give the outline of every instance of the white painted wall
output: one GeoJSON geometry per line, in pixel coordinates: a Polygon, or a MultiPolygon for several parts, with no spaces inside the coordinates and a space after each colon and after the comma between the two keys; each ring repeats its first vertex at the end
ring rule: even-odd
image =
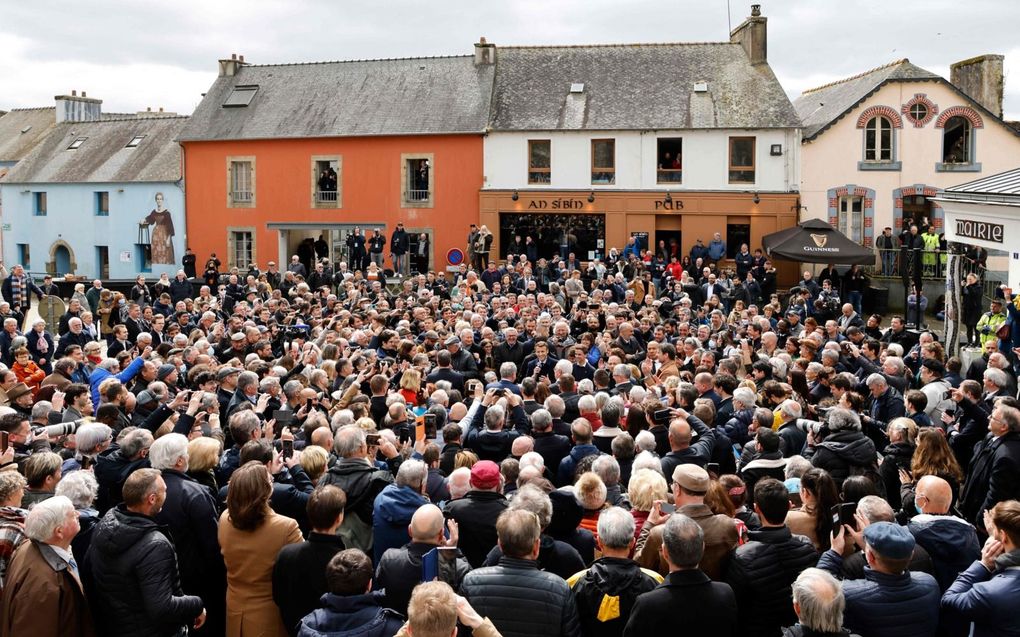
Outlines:
{"type": "Polygon", "coordinates": [[[521,190],[576,189],[703,191],[739,191],[786,192],[798,190],[799,180],[800,131],[795,129],[750,130],[723,130],[560,132],[491,132],[484,139],[484,188],[496,190],[515,189],[521,190]],[[756,182],[752,184],[728,184],[728,140],[730,136],[756,136],[756,182]],[[683,184],[657,184],[657,138],[683,138],[683,184]],[[591,139],[616,139],[616,183],[612,185],[592,185],[591,180],[591,139]],[[551,139],[551,184],[527,184],[529,139],[551,139]],[[783,156],[770,156],[771,144],[782,144],[783,156]]]}

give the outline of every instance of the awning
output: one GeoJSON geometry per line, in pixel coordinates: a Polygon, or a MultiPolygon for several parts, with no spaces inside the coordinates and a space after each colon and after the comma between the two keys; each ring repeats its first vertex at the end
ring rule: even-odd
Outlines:
{"type": "Polygon", "coordinates": [[[810,218],[791,228],[767,235],[762,238],[763,249],[770,258],[810,263],[829,263],[841,265],[859,264],[864,265],[875,264],[875,252],[856,243],[825,221],[810,218]]]}

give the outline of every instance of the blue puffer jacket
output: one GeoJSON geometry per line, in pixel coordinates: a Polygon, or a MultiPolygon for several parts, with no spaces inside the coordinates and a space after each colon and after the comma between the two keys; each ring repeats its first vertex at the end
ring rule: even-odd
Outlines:
{"type": "Polygon", "coordinates": [[[594,444],[580,444],[573,447],[568,456],[562,459],[559,465],[557,473],[557,482],[558,486],[569,485],[573,483],[574,472],[578,463],[587,456],[592,455],[601,455],[600,451],[594,444]]]}
{"type": "Polygon", "coordinates": [[[392,548],[400,548],[409,542],[408,526],[414,513],[423,505],[428,503],[427,498],[410,487],[391,484],[383,489],[375,501],[373,510],[374,564],[378,564],[386,550],[392,548]]]}
{"type": "Polygon", "coordinates": [[[301,620],[297,633],[299,637],[393,637],[403,625],[403,617],[395,611],[383,608],[384,591],[372,591],[366,594],[343,597],[329,593],[325,594],[320,600],[321,608],[310,613],[301,620]]]}
{"type": "Polygon", "coordinates": [[[947,590],[959,573],[965,569],[975,560],[980,560],[981,546],[974,527],[961,518],[949,515],[920,514],[913,517],[908,524],[908,529],[921,547],[925,549],[931,558],[935,569],[935,575],[942,591],[947,590]]]}
{"type": "MultiPolygon", "coordinates": [[[[933,637],[938,626],[940,593],[937,581],[926,573],[908,572],[898,575],[883,574],[866,566],[864,580],[843,580],[843,590],[846,601],[844,626],[854,632],[869,637],[933,637]]],[[[835,577],[839,578],[844,559],[832,549],[823,554],[818,563],[818,568],[828,571],[835,577]]]]}
{"type": "Polygon", "coordinates": [[[997,561],[997,572],[993,575],[977,560],[958,577],[942,598],[943,607],[966,621],[974,623],[973,637],[994,637],[1020,634],[1020,615],[1016,612],[1020,599],[1020,571],[1015,564],[1001,568],[1004,562],[1016,563],[1016,552],[1001,556],[997,561]]]}

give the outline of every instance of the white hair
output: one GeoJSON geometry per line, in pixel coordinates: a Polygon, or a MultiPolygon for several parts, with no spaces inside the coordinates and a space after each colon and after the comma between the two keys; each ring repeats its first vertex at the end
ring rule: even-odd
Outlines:
{"type": "Polygon", "coordinates": [[[522,470],[527,467],[532,466],[537,468],[540,472],[544,470],[545,466],[544,459],[538,452],[530,451],[522,456],[519,461],[519,468],[522,470]]]}
{"type": "MultiPolygon", "coordinates": [[[[660,475],[664,476],[660,460],[650,451],[645,450],[640,452],[635,458],[632,464],[632,475],[637,473],[640,469],[651,469],[660,475]]],[[[646,433],[644,431],[640,433],[646,433]]]]}
{"type": "Polygon", "coordinates": [[[635,438],[635,447],[641,451],[638,452],[655,452],[657,444],[653,433],[647,430],[641,430],[635,438]]]}
{"type": "Polygon", "coordinates": [[[51,538],[57,528],[64,524],[70,514],[76,514],[74,504],[67,496],[56,495],[52,497],[37,503],[29,512],[24,525],[25,535],[31,539],[40,542],[45,542],[51,538]]]}
{"type": "Polygon", "coordinates": [[[91,471],[74,471],[65,475],[56,486],[55,495],[60,496],[65,496],[70,499],[76,509],[84,509],[91,508],[98,493],[98,482],[91,471]]]}
{"type": "Polygon", "coordinates": [[[172,469],[180,457],[188,458],[188,438],[182,434],[172,433],[160,437],[152,444],[149,450],[149,461],[152,468],[159,470],[172,469]]]}

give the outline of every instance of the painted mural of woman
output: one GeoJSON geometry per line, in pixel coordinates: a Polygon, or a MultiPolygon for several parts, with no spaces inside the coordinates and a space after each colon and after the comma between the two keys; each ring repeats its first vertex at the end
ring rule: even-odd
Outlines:
{"type": "Polygon", "coordinates": [[[141,225],[154,226],[151,236],[151,263],[156,264],[176,264],[172,240],[175,232],[170,211],[164,207],[164,194],[158,191],[155,195],[155,208],[142,220],[141,225]]]}

